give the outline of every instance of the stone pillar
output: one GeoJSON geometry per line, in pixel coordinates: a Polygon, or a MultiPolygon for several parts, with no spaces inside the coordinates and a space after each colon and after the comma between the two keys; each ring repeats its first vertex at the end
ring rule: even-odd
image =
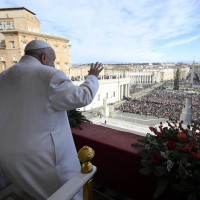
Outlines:
{"type": "Polygon", "coordinates": [[[127,84],[127,97],[129,97],[129,84],[127,84]]]}
{"type": "Polygon", "coordinates": [[[126,96],[126,86],[127,85],[123,84],[123,96],[126,96]]]}
{"type": "Polygon", "coordinates": [[[127,96],[127,84],[124,84],[124,96],[127,96]]]}
{"type": "Polygon", "coordinates": [[[153,83],[155,83],[155,74],[152,75],[153,83]]]}
{"type": "Polygon", "coordinates": [[[120,85],[120,101],[122,98],[122,85],[120,85]]]}
{"type": "Polygon", "coordinates": [[[125,96],[124,91],[125,93],[124,85],[123,83],[122,88],[122,97],[125,96]]]}

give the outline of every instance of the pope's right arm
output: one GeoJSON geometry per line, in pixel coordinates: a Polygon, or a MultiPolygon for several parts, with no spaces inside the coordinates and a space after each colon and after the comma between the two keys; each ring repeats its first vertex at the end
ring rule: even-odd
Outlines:
{"type": "Polygon", "coordinates": [[[95,96],[98,90],[99,86],[98,80],[96,76],[94,75],[88,75],[84,82],[79,86],[74,85],[72,81],[66,76],[64,72],[63,72],[59,70],[55,73],[54,73],[50,80],[49,85],[49,98],[52,105],[54,109],[59,110],[70,110],[78,108],[83,107],[91,103],[95,96]]]}

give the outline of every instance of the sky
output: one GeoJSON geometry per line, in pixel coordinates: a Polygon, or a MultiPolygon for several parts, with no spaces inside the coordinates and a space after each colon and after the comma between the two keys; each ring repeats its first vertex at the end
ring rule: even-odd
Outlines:
{"type": "Polygon", "coordinates": [[[71,60],[73,64],[81,64],[99,61],[103,63],[124,63],[147,62],[193,62],[193,60],[200,62],[200,0],[55,0],[1,0],[1,8],[25,7],[35,13],[41,24],[41,32],[47,34],[64,37],[70,40],[71,48],[71,60]]]}

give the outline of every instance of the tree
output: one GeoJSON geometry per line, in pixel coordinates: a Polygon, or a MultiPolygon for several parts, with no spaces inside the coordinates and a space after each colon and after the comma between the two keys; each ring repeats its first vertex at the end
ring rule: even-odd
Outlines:
{"type": "Polygon", "coordinates": [[[70,126],[71,128],[73,127],[78,128],[82,130],[81,123],[83,122],[87,122],[92,123],[90,120],[86,119],[87,118],[83,115],[81,111],[75,110],[68,110],[67,112],[70,126]]]}

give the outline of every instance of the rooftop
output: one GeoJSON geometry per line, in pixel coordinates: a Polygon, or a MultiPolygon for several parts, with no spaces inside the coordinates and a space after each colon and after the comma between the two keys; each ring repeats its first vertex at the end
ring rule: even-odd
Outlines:
{"type": "Polygon", "coordinates": [[[0,8],[0,11],[5,11],[18,10],[25,10],[33,14],[33,15],[37,15],[36,14],[24,7],[16,7],[14,8],[0,8]]]}

